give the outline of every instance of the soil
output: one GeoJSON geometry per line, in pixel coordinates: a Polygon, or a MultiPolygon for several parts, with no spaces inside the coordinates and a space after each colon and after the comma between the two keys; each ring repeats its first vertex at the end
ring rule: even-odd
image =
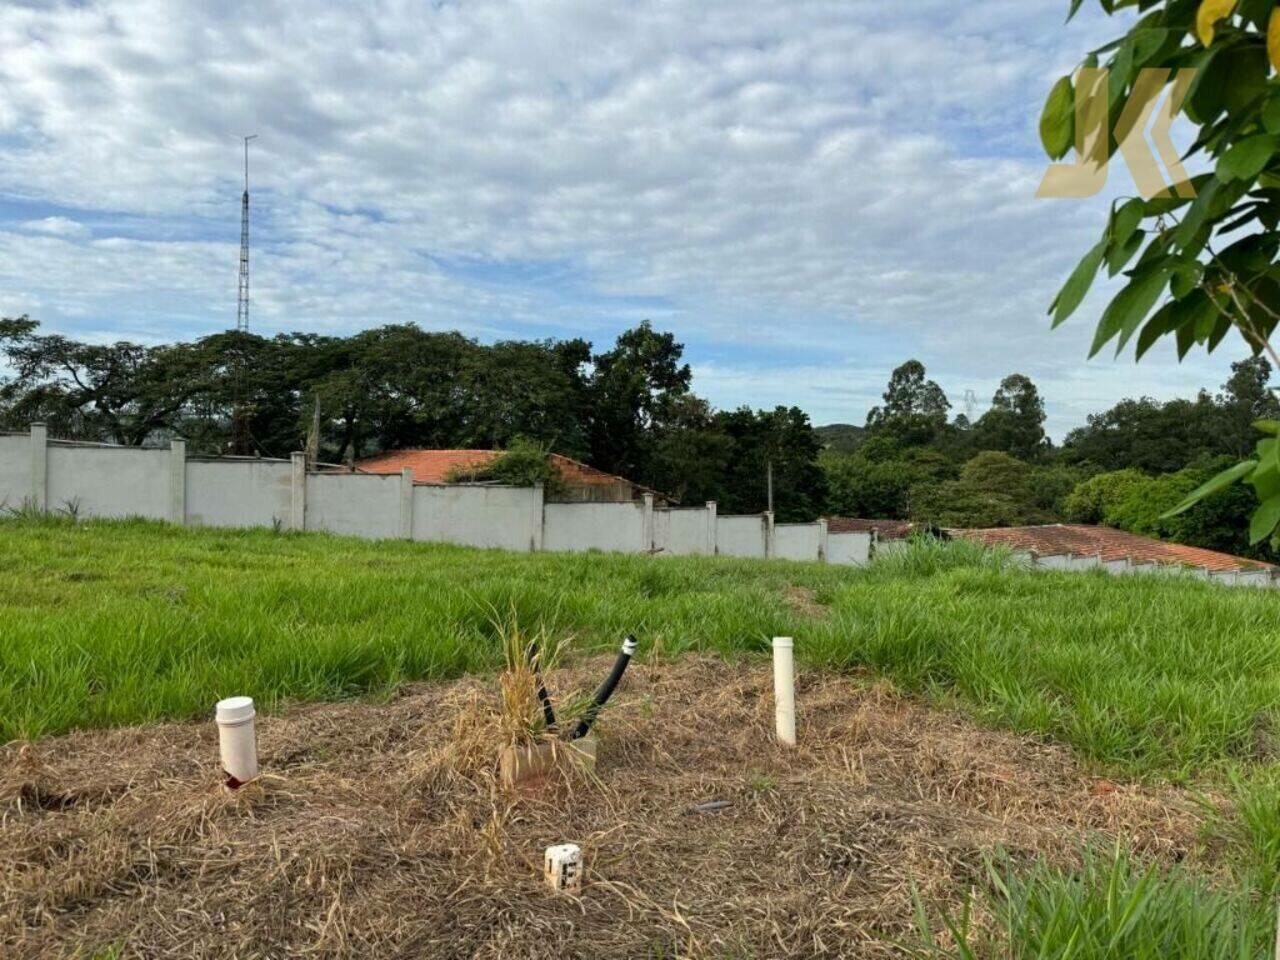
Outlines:
{"type": "MultiPolygon", "coordinates": [[[[593,775],[569,774],[511,794],[496,776],[502,728],[494,678],[414,686],[391,702],[298,706],[258,719],[261,779],[231,792],[217,766],[217,735],[212,721],[80,733],[0,748],[0,956],[501,958],[897,956],[914,933],[913,888],[925,904],[956,906],[972,884],[984,882],[984,858],[996,849],[1070,862],[1086,842],[1125,843],[1142,859],[1204,861],[1199,808],[1190,794],[1093,777],[1062,748],[981,728],[957,713],[932,708],[862,676],[801,675],[799,747],[787,751],[772,740],[771,672],[767,662],[688,658],[672,663],[634,665],[599,725],[599,760],[593,775]],[[582,845],[586,877],[579,897],[550,892],[541,878],[543,848],[566,841],[582,845]]],[[[553,695],[590,690],[607,669],[608,659],[583,662],[547,677],[553,695]]]]}

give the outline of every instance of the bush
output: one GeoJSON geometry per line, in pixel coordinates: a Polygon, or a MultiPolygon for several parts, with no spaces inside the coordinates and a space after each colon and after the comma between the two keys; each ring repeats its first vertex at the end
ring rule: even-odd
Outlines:
{"type": "Polygon", "coordinates": [[[516,438],[505,451],[488,463],[476,468],[455,469],[445,478],[449,482],[490,482],[527,487],[543,485],[547,497],[563,494],[566,485],[562,476],[551,460],[550,450],[537,442],[524,438],[516,438]]]}

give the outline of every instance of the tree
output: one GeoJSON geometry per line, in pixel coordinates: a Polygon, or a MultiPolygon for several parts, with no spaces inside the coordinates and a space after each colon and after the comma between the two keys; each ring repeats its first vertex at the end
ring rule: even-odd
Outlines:
{"type": "Polygon", "coordinates": [[[884,404],[870,409],[867,419],[867,431],[891,435],[903,445],[924,445],[933,441],[946,426],[947,415],[950,405],[941,387],[935,382],[927,379],[924,365],[913,358],[895,369],[892,373],[883,397],[884,404]]]}
{"type": "Polygon", "coordinates": [[[1098,474],[1079,484],[1066,499],[1064,505],[1065,516],[1070,522],[1090,524],[1103,524],[1110,512],[1114,510],[1134,488],[1143,486],[1148,478],[1142,471],[1131,468],[1098,474]]]}
{"type": "Polygon", "coordinates": [[[636,328],[620,334],[612,350],[596,355],[588,392],[590,407],[589,441],[592,463],[601,469],[628,477],[651,480],[651,431],[659,428],[677,401],[689,392],[691,379],[690,366],[681,363],[683,348],[670,333],[657,333],[646,320],[636,328]]]}
{"type": "Polygon", "coordinates": [[[1031,467],[1001,451],[986,451],[978,454],[965,464],[957,480],[923,486],[912,490],[911,519],[920,523],[945,527],[977,528],[1020,525],[1043,522],[1047,519],[1036,506],[1031,487],[1031,467]]]}
{"type": "MultiPolygon", "coordinates": [[[[1280,242],[1280,86],[1268,83],[1270,68],[1280,69],[1280,12],[1270,0],[1170,0],[1144,4],[1127,33],[1087,56],[1082,66],[1094,68],[1106,54],[1106,99],[1117,109],[1137,92],[1159,95],[1165,82],[1172,82],[1197,135],[1189,154],[1213,160],[1214,169],[1147,198],[1135,197],[1113,206],[1101,239],[1087,252],[1049,308],[1056,326],[1076,311],[1104,264],[1112,277],[1123,271],[1126,281],[1099,318],[1090,355],[1115,342],[1117,354],[1133,341],[1139,359],[1159,341],[1173,339],[1180,359],[1198,345],[1211,352],[1234,330],[1250,353],[1280,360],[1269,339],[1280,318],[1280,268],[1274,263],[1280,242]],[[1143,89],[1154,77],[1156,90],[1143,89]],[[1195,68],[1194,78],[1179,70],[1195,68]]],[[[1241,479],[1252,485],[1261,502],[1250,523],[1252,543],[1273,536],[1280,518],[1280,421],[1262,420],[1255,455],[1196,488],[1173,512],[1181,511],[1241,479]]],[[[1039,128],[1046,151],[1054,159],[1065,156],[1074,143],[1084,148],[1094,131],[1076,128],[1075,101],[1096,78],[1082,74],[1060,78],[1049,94],[1039,128]]],[[[1112,108],[1105,136],[1094,138],[1102,156],[1114,155],[1132,113],[1112,108]]],[[[1134,4],[1100,0],[1107,15],[1134,4]]],[[[1070,0],[1069,14],[1074,15],[1083,0],[1070,0]]]]}
{"type": "Polygon", "coordinates": [[[912,490],[954,479],[957,475],[957,467],[949,458],[930,448],[911,448],[890,459],[878,459],[868,456],[863,449],[852,455],[823,454],[819,461],[826,475],[827,495],[827,514],[837,516],[894,519],[907,519],[910,512],[912,490]]]}
{"type": "Polygon", "coordinates": [[[1016,458],[1029,462],[1041,459],[1046,454],[1049,444],[1044,430],[1045,414],[1044,404],[1033,382],[1023,374],[1012,374],[1002,380],[993,398],[991,407],[980,417],[973,429],[973,445],[980,450],[1002,451],[1016,458]]]}
{"type": "Polygon", "coordinates": [[[778,407],[773,410],[755,412],[745,407],[717,414],[717,426],[728,439],[730,444],[720,499],[724,513],[751,513],[763,511],[767,506],[767,473],[772,464],[774,513],[779,522],[810,521],[819,517],[826,500],[826,479],[817,461],[821,446],[805,413],[797,407],[778,407]]]}

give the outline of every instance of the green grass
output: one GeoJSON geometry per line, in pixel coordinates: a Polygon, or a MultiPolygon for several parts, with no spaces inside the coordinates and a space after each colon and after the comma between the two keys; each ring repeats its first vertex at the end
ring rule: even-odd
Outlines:
{"type": "Polygon", "coordinates": [[[1138,870],[1118,847],[1111,855],[1086,854],[1082,871],[1068,874],[1039,860],[1027,867],[1000,856],[990,864],[988,883],[978,889],[978,898],[996,922],[983,930],[973,927],[970,913],[944,917],[937,931],[922,904],[916,917],[924,946],[915,955],[932,960],[1002,957],[1012,960],[1088,960],[1123,957],[1127,960],[1252,960],[1270,956],[1273,935],[1271,910],[1243,891],[1214,889],[1180,868],[1164,873],[1152,867],[1138,870]]]}
{"type": "Polygon", "coordinates": [[[786,562],[580,554],[519,554],[399,542],[371,542],[320,535],[184,530],[143,522],[92,522],[0,520],[0,741],[90,727],[206,715],[214,698],[234,692],[252,694],[268,708],[283,698],[328,699],[389,690],[407,679],[450,677],[500,665],[501,645],[491,617],[511,609],[525,626],[547,623],[573,636],[576,650],[611,648],[627,630],[663,651],[764,652],[772,635],[794,634],[802,662],[833,669],[871,667],[906,687],[959,704],[991,723],[1068,742],[1086,757],[1129,774],[1184,778],[1265,758],[1280,748],[1280,593],[1158,578],[1020,571],[1001,557],[966,544],[924,545],[863,570],[786,562]],[[790,585],[807,588],[828,613],[818,618],[793,608],[784,595],[790,585]]]}

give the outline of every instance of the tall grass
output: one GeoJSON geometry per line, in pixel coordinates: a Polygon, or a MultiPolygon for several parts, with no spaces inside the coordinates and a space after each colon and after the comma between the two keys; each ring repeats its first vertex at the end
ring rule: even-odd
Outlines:
{"type": "Polygon", "coordinates": [[[1119,847],[1109,855],[1086,854],[1082,870],[1068,873],[1041,860],[1021,867],[1005,856],[990,863],[988,882],[978,889],[978,904],[990,921],[978,926],[967,908],[959,917],[943,915],[941,923],[931,923],[923,903],[918,905],[917,919],[922,945],[916,955],[933,960],[966,960],[982,957],[1071,960],[1251,960],[1271,956],[1273,920],[1270,904],[1242,892],[1215,889],[1179,868],[1162,873],[1155,866],[1138,871],[1119,847]]]}
{"type": "Polygon", "coordinates": [[[247,692],[269,708],[281,698],[326,699],[388,690],[405,681],[496,669],[503,663],[502,637],[492,611],[508,612],[523,628],[571,638],[575,651],[610,648],[629,630],[666,653],[708,649],[732,656],[767,650],[770,635],[795,635],[799,657],[812,667],[874,669],[906,687],[961,706],[990,722],[1069,743],[1086,757],[1131,774],[1183,778],[1271,758],[1280,740],[1280,592],[1226,588],[1193,580],[1024,571],[1006,557],[966,544],[924,544],[863,569],[768,561],[577,554],[515,554],[444,546],[254,531],[183,530],[152,523],[14,519],[0,522],[0,741],[88,727],[203,715],[216,696],[247,692]],[[787,592],[804,587],[820,606],[791,604],[787,592]]]}

